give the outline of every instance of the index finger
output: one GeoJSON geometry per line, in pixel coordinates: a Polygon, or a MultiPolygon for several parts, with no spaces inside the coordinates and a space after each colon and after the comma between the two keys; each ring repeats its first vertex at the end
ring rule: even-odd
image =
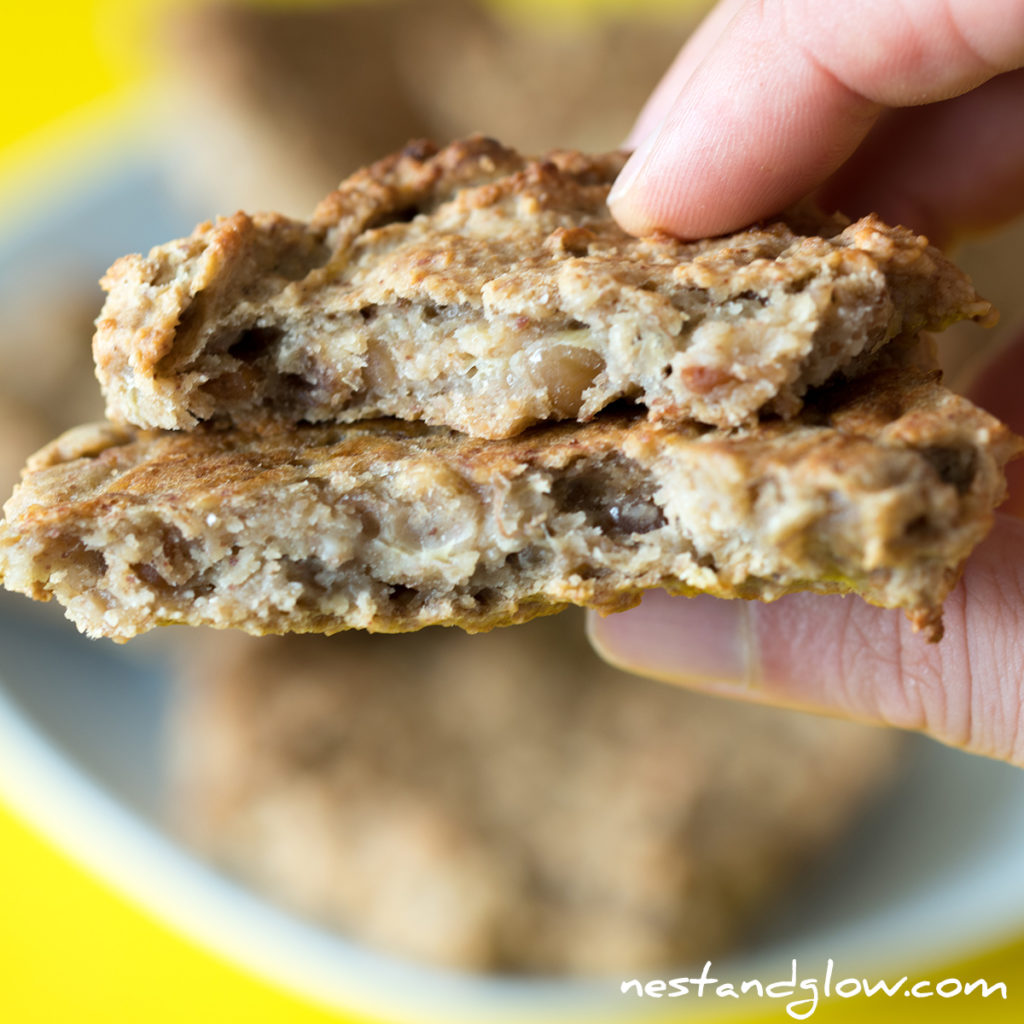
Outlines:
{"type": "MultiPolygon", "coordinates": [[[[956,96],[1001,73],[1024,64],[1024,5],[1015,0],[906,0],[901,4],[872,0],[826,5],[807,0],[746,0],[719,31],[701,37],[708,50],[694,63],[693,47],[683,64],[687,77],[669,103],[660,126],[651,132],[627,165],[611,197],[612,210],[626,229],[641,234],[658,228],[685,238],[727,232],[785,207],[821,184],[853,153],[885,107],[916,105],[956,96]]],[[[657,102],[672,92],[666,84],[657,102]]]]}

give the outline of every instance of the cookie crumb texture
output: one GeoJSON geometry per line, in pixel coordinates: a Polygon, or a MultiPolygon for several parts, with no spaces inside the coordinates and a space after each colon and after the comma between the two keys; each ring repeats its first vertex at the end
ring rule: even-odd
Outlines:
{"type": "Polygon", "coordinates": [[[97,324],[93,350],[110,418],[148,428],[190,429],[208,420],[259,430],[275,423],[347,422],[386,415],[442,425],[482,438],[507,438],[542,420],[588,420],[617,399],[635,400],[657,421],[693,420],[727,428],[752,422],[760,412],[794,416],[806,391],[844,369],[853,372],[893,337],[994,315],[964,275],[921,237],[870,216],[854,223],[802,213],[723,238],[684,243],[663,235],[636,239],[619,229],[606,207],[607,193],[626,156],[557,152],[532,160],[481,136],[438,148],[424,141],[351,176],[322,202],[309,223],[274,214],[239,214],[199,226],[191,236],[117,261],[102,281],[109,295],[97,324]]]}
{"type": "Polygon", "coordinates": [[[635,605],[644,589],[770,600],[790,591],[857,592],[873,604],[905,608],[915,623],[940,636],[941,606],[971,548],[983,537],[1006,486],[1001,468],[1021,442],[996,420],[941,387],[938,374],[887,358],[859,380],[819,391],[796,420],[770,420],[728,433],[692,424],[670,427],[611,413],[583,426],[566,424],[536,429],[504,441],[481,441],[440,428],[392,420],[247,433],[232,429],[150,433],[107,425],[72,430],[33,458],[0,523],[0,567],[6,587],[40,599],[57,598],[82,631],[122,640],[167,622],[238,628],[254,633],[331,632],[349,628],[396,632],[442,623],[477,632],[577,604],[611,612],[635,605]]]}

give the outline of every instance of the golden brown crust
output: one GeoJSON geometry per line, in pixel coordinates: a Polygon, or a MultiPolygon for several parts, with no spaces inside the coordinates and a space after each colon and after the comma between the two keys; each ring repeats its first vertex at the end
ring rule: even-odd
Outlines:
{"type": "Polygon", "coordinates": [[[632,416],[604,415],[588,425],[558,425],[494,443],[419,424],[380,421],[245,434],[232,429],[169,433],[82,428],[40,453],[5,510],[0,556],[6,586],[39,598],[58,597],[81,628],[122,639],[166,622],[236,626],[256,633],[360,628],[399,632],[441,622],[480,631],[576,603],[612,612],[633,605],[645,588],[769,600],[796,589],[859,593],[874,604],[905,608],[917,621],[934,624],[963,559],[987,530],[1005,487],[1001,469],[1022,443],[996,420],[940,387],[937,374],[889,356],[857,382],[822,390],[795,421],[771,420],[730,434],[686,424],[672,428],[632,416]]]}
{"type": "Polygon", "coordinates": [[[229,421],[250,430],[278,423],[347,421],[388,415],[443,425],[480,437],[509,437],[535,422],[565,419],[585,421],[622,396],[646,405],[653,419],[733,426],[749,422],[762,410],[793,416],[805,391],[844,369],[853,372],[890,338],[992,313],[964,276],[922,238],[869,217],[852,224],[803,212],[723,238],[684,243],[661,235],[638,239],[625,234],[610,216],[605,200],[625,154],[590,156],[564,150],[534,161],[479,135],[441,149],[422,141],[353,175],[321,203],[309,224],[271,214],[237,215],[199,227],[191,237],[116,262],[102,283],[110,294],[97,324],[94,351],[111,418],[150,427],[191,429],[200,421],[229,421]]]}

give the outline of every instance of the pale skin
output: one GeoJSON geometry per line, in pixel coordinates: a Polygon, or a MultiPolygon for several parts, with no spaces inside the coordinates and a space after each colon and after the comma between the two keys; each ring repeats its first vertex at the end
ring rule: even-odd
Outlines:
{"type": "MultiPolygon", "coordinates": [[[[627,145],[636,149],[611,195],[612,211],[626,229],[639,234],[657,228],[687,238],[725,233],[769,215],[809,193],[855,217],[874,210],[887,220],[909,225],[943,246],[1024,213],[1024,0],[723,0],[688,41],[639,116],[627,145]]],[[[1019,463],[1010,470],[1011,493],[990,536],[969,560],[961,582],[945,604],[946,638],[936,646],[915,635],[901,613],[873,608],[858,599],[795,595],[771,604],[651,595],[634,611],[589,621],[593,643],[605,658],[634,672],[725,695],[920,730],[948,744],[1024,767],[1024,517],[1024,474],[1019,463]]],[[[973,399],[1024,433],[1024,341],[1024,334],[975,380],[973,399]]]]}

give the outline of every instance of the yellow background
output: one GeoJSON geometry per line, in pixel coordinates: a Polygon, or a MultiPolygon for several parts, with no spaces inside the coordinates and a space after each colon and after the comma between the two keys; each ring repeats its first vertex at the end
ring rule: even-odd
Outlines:
{"type": "MultiPolygon", "coordinates": [[[[354,1019],[316,1007],[257,978],[186,941],[86,873],[0,805],[0,1024],[115,1024],[195,1021],[246,1022],[322,1022],[354,1019]]],[[[5,2],[0,47],[0,208],[17,204],[28,182],[37,181],[60,140],[73,136],[89,137],[89,125],[112,118],[146,80],[154,59],[140,43],[165,0],[140,1],[46,2],[5,2]]],[[[938,965],[928,976],[1007,981],[1010,1001],[859,999],[821,1004],[813,1020],[836,1021],[1015,1021],[1024,1019],[1018,992],[1024,983],[1024,941],[966,964],[938,965]]],[[[579,14],[598,7],[624,6],[629,0],[560,0],[560,6],[579,14]]],[[[743,1020],[789,1020],[776,1002],[741,1013],[743,1020]]],[[[517,5],[540,11],[543,0],[529,0],[517,5]]],[[[671,5],[672,0],[646,0],[650,4],[671,5]]]]}

